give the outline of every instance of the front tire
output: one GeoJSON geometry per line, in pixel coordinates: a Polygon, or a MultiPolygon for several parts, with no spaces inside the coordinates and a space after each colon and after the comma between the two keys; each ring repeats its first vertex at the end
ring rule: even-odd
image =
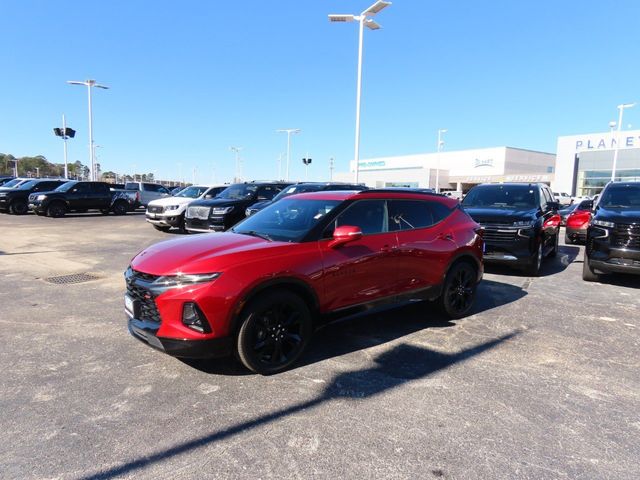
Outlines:
{"type": "Polygon", "coordinates": [[[557,256],[559,249],[559,237],[560,233],[558,228],[558,230],[555,235],[555,243],[553,249],[548,255],[550,258],[554,258],[557,256]]]}
{"type": "Polygon", "coordinates": [[[66,206],[61,202],[57,201],[49,205],[47,209],[47,215],[54,218],[58,218],[63,217],[66,213],[66,206]]]}
{"type": "Polygon", "coordinates": [[[600,275],[593,272],[591,268],[589,263],[589,259],[585,250],[583,261],[583,265],[582,276],[583,280],[589,282],[598,282],[600,279],[600,275]]]}
{"type": "Polygon", "coordinates": [[[27,203],[23,200],[16,200],[10,204],[9,209],[10,213],[17,215],[23,215],[27,213],[28,213],[28,207],[27,203]]]}
{"type": "Polygon", "coordinates": [[[530,276],[535,277],[539,276],[543,258],[543,246],[541,240],[538,245],[537,251],[535,255],[532,260],[532,262],[527,269],[527,274],[530,276]]]}
{"type": "Polygon", "coordinates": [[[467,315],[473,306],[477,287],[477,270],[470,264],[466,262],[454,264],[447,274],[444,284],[442,293],[438,300],[439,307],[444,313],[452,319],[458,319],[467,315]]]}
{"type": "Polygon", "coordinates": [[[128,212],[129,208],[128,209],[128,204],[124,201],[117,201],[113,206],[113,210],[114,214],[119,216],[124,215],[128,212]]]}
{"type": "Polygon", "coordinates": [[[241,319],[241,324],[237,339],[237,353],[240,360],[249,370],[264,375],[274,374],[284,371],[297,361],[302,354],[312,335],[312,325],[311,314],[307,305],[299,296],[285,290],[276,290],[263,293],[250,302],[244,310],[241,319]]]}

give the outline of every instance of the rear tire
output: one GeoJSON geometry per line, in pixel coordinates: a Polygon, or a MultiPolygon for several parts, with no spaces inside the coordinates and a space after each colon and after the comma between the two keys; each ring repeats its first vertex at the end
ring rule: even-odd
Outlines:
{"type": "Polygon", "coordinates": [[[265,375],[275,374],[284,371],[296,362],[302,354],[312,335],[312,325],[311,314],[307,305],[302,298],[295,294],[285,290],[271,290],[258,296],[249,303],[243,311],[239,331],[237,337],[237,354],[243,365],[253,372],[265,375]]]}
{"type": "Polygon", "coordinates": [[[10,204],[9,209],[10,213],[17,215],[24,215],[24,214],[28,213],[28,204],[23,200],[15,200],[10,204]]]}
{"type": "Polygon", "coordinates": [[[66,213],[66,207],[63,202],[58,201],[50,204],[47,209],[47,215],[51,217],[56,218],[64,217],[66,213]]]}
{"type": "Polygon", "coordinates": [[[466,316],[473,307],[477,286],[477,270],[470,263],[464,262],[453,264],[446,276],[441,296],[437,300],[439,308],[451,319],[458,319],[466,316]]]}
{"type": "Polygon", "coordinates": [[[600,279],[600,275],[593,272],[590,266],[589,261],[587,254],[585,249],[583,260],[583,264],[582,277],[584,281],[591,282],[598,282],[600,279]]]}
{"type": "Polygon", "coordinates": [[[156,225],[154,224],[153,226],[156,230],[164,232],[168,232],[169,231],[171,227],[166,226],[156,225]]]}
{"type": "Polygon", "coordinates": [[[115,202],[112,208],[114,213],[114,214],[119,216],[124,215],[128,212],[129,208],[127,202],[121,200],[115,202]]]}

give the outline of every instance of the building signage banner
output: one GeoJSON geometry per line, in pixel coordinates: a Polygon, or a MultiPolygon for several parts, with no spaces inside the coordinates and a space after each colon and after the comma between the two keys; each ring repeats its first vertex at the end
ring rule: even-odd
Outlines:
{"type": "MultiPolygon", "coordinates": [[[[604,150],[609,149],[615,149],[617,142],[615,135],[610,138],[595,137],[593,138],[577,139],[575,145],[576,152],[577,151],[600,149],[604,150]]],[[[640,136],[625,136],[621,133],[619,148],[633,148],[640,145],[640,136]]]]}
{"type": "Polygon", "coordinates": [[[476,158],[474,162],[474,168],[476,168],[486,166],[493,167],[493,158],[482,159],[476,158]]]}

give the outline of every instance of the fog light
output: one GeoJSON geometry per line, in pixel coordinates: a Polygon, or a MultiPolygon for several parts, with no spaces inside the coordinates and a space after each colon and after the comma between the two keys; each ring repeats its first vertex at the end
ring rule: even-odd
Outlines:
{"type": "Polygon", "coordinates": [[[190,328],[195,330],[201,333],[210,333],[210,329],[205,317],[195,303],[188,302],[183,305],[182,320],[183,324],[190,328]]]}

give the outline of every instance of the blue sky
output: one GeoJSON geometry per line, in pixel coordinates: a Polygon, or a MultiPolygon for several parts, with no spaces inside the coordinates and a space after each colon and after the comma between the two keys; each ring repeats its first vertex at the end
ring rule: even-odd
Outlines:
{"type": "MultiPolygon", "coordinates": [[[[181,162],[183,178],[201,181],[229,181],[236,171],[230,145],[241,145],[244,177],[261,179],[278,177],[277,156],[286,152],[286,135],[274,133],[278,128],[301,128],[301,134],[292,138],[291,178],[304,179],[303,155],[313,157],[309,179],[327,180],[329,159],[334,156],[336,171],[345,171],[353,154],[357,41],[357,24],[330,24],[328,13],[359,13],[374,0],[182,1],[61,2],[22,0],[2,3],[3,42],[0,84],[0,152],[21,156],[42,154],[53,162],[62,162],[62,142],[51,133],[65,112],[68,124],[79,132],[69,143],[69,159],[88,163],[86,88],[66,85],[65,81],[93,78],[111,87],[110,91],[94,90],[94,138],[102,170],[154,172],[161,178],[177,178],[181,162]]],[[[608,122],[617,118],[617,104],[640,100],[640,64],[638,60],[640,4],[637,0],[603,1],[446,1],[396,0],[376,18],[384,29],[365,32],[361,138],[361,158],[435,151],[437,128],[447,128],[445,150],[506,145],[555,153],[557,136],[608,130],[608,122]]],[[[626,111],[624,123],[640,127],[640,106],[626,111]]]]}

